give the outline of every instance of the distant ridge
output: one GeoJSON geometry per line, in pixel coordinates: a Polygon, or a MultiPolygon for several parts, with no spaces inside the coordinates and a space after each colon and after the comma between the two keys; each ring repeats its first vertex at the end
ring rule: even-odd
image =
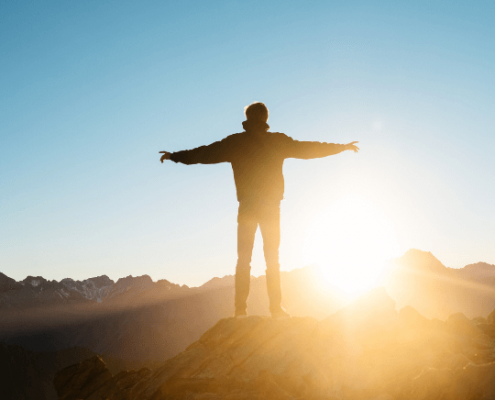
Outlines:
{"type": "Polygon", "coordinates": [[[495,306],[495,266],[484,263],[472,264],[460,269],[447,268],[435,257],[431,253],[415,249],[411,249],[402,256],[394,261],[395,268],[390,272],[386,286],[389,293],[397,302],[400,307],[409,305],[415,308],[425,316],[443,319],[456,312],[461,312],[472,318],[476,316],[485,316],[492,311],[495,306]]]}
{"type": "Polygon", "coordinates": [[[18,282],[0,272],[0,310],[7,309],[25,308],[58,304],[88,304],[92,302],[101,303],[131,290],[135,293],[140,293],[152,290],[168,290],[189,289],[186,285],[178,285],[165,280],[154,281],[147,275],[134,277],[129,275],[115,282],[105,275],[91,278],[81,281],[74,280],[70,278],[63,279],[59,282],[54,280],[49,281],[41,276],[28,276],[22,281],[18,282]]]}

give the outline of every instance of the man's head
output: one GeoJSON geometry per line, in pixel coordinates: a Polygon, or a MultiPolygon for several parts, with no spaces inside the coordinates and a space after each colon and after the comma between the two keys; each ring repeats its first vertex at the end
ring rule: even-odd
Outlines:
{"type": "Polygon", "coordinates": [[[269,113],[267,108],[264,103],[259,102],[255,102],[245,107],[245,113],[247,120],[256,121],[266,122],[268,119],[269,113]]]}

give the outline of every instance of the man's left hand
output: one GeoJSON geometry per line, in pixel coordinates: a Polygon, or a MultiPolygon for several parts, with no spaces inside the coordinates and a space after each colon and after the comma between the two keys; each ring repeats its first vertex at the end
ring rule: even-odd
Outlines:
{"type": "Polygon", "coordinates": [[[354,142],[349,143],[344,146],[346,146],[345,150],[351,150],[355,152],[356,154],[359,150],[359,146],[358,148],[355,144],[359,142],[358,141],[354,141],[354,142]]]}

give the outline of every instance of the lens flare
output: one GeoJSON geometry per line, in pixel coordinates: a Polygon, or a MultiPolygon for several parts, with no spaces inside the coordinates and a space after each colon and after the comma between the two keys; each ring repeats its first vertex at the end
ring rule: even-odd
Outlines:
{"type": "Polygon", "coordinates": [[[381,279],[388,269],[388,261],[399,255],[399,251],[396,236],[392,225],[384,213],[372,203],[360,197],[348,197],[340,200],[333,204],[313,221],[306,236],[305,259],[308,264],[315,264],[319,267],[321,282],[330,289],[335,290],[345,297],[352,298],[372,288],[381,284],[381,279]]]}

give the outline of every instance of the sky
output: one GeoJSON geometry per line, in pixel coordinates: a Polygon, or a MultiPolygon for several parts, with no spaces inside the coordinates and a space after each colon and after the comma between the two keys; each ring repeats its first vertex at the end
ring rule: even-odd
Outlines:
{"type": "MultiPolygon", "coordinates": [[[[366,242],[388,248],[390,256],[399,256],[412,247],[431,252],[446,266],[456,268],[481,261],[495,264],[495,186],[493,182],[495,139],[495,3],[490,1],[216,1],[0,1],[0,272],[20,281],[29,275],[59,280],[66,277],[82,279],[105,274],[111,278],[144,275],[196,287],[213,277],[235,273],[237,199],[230,164],[188,166],[169,162],[160,164],[158,150],[177,151],[211,143],[242,129],[244,106],[262,100],[269,108],[271,130],[285,133],[295,139],[340,143],[359,141],[360,153],[347,152],[318,160],[287,160],[284,165],[286,188],[282,209],[281,270],[300,268],[315,262],[315,253],[331,255],[341,247],[339,232],[351,226],[346,252],[366,254],[366,242]]],[[[253,275],[264,274],[261,238],[258,233],[252,264],[253,275]]]]}

